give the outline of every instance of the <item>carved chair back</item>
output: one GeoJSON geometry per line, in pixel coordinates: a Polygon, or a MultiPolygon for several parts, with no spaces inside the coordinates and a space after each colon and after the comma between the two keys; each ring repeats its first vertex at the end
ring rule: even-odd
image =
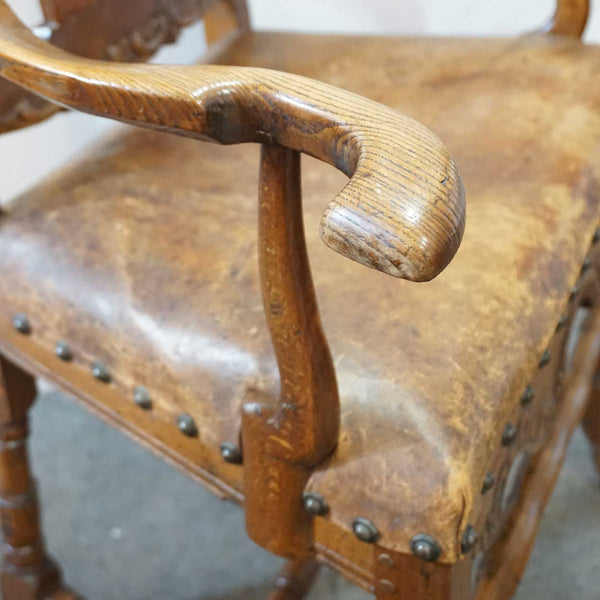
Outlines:
{"type": "MultiPolygon", "coordinates": [[[[246,0],[135,0],[125,2],[121,0],[40,0],[45,20],[43,24],[34,29],[36,35],[69,52],[87,58],[125,62],[147,61],[162,45],[172,43],[176,40],[180,30],[209,15],[213,19],[227,20],[238,29],[248,29],[249,23],[246,0]]],[[[0,133],[34,124],[55,113],[59,108],[5,80],[0,80],[0,133]]]]}

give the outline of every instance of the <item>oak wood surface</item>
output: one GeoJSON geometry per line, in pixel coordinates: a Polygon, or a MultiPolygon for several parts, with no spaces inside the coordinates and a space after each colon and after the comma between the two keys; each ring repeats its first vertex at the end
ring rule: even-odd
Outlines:
{"type": "Polygon", "coordinates": [[[280,386],[278,403],[274,404],[270,398],[249,397],[243,405],[242,432],[244,451],[244,482],[246,526],[251,538],[265,548],[280,555],[303,559],[310,553],[313,544],[311,519],[304,509],[300,500],[313,468],[324,460],[334,449],[338,441],[340,407],[334,366],[321,324],[306,250],[300,186],[300,153],[274,145],[262,145],[259,191],[259,264],[264,311],[278,365],[280,386]]]}
{"type": "Polygon", "coordinates": [[[588,20],[590,7],[590,0],[558,0],[556,10],[554,15],[548,26],[548,32],[553,34],[570,36],[575,37],[581,37],[585,29],[588,20]]]}
{"type": "Polygon", "coordinates": [[[0,75],[56,102],[86,112],[201,139],[228,144],[247,142],[272,142],[306,153],[333,165],[352,178],[324,213],[320,228],[322,240],[334,250],[358,262],[394,276],[419,281],[432,279],[446,266],[458,249],[464,228],[465,216],[464,191],[457,167],[440,140],[419,123],[384,106],[322,83],[268,70],[209,66],[187,67],[165,67],[150,65],[112,65],[75,58],[33,37],[2,1],[0,5],[0,75]]]}
{"type": "MultiPolygon", "coordinates": [[[[167,0],[137,0],[133,2],[118,0],[87,1],[53,0],[43,0],[42,5],[46,22],[33,30],[53,44],[80,56],[117,61],[144,61],[151,57],[161,46],[175,41],[181,29],[206,15],[213,23],[215,19],[212,13],[222,14],[224,5],[228,10],[229,26],[235,26],[242,30],[249,27],[247,8],[243,0],[167,0]]],[[[2,80],[0,84],[0,132],[8,131],[36,123],[58,111],[60,107],[28,92],[8,81],[2,80]]],[[[214,41],[215,32],[210,41],[214,41]]]]}

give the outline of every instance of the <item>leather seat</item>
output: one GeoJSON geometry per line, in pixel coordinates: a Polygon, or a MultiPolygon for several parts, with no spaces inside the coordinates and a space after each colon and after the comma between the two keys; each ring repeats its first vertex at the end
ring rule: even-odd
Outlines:
{"type": "MultiPolygon", "coordinates": [[[[318,240],[318,222],[325,206],[346,181],[336,170],[307,157],[302,158],[306,233],[322,318],[336,366],[342,406],[342,431],[335,455],[312,476],[310,487],[325,496],[331,510],[325,520],[349,531],[356,516],[368,517],[379,527],[382,545],[406,553],[413,535],[423,531],[437,538],[447,562],[459,555],[459,537],[509,419],[518,420],[519,400],[569,300],[566,292],[575,283],[598,219],[600,56],[595,48],[553,36],[500,40],[366,38],[247,33],[211,58],[217,63],[269,67],[323,80],[394,107],[424,123],[441,137],[460,166],[467,191],[467,226],[462,246],[449,268],[431,283],[415,284],[390,278],[335,255],[318,240]]],[[[14,313],[26,313],[32,325],[29,338],[6,332],[10,343],[29,352],[33,343],[50,357],[58,339],[69,342],[74,360],[61,371],[68,388],[70,377],[88,377],[92,361],[101,360],[111,374],[111,411],[137,415],[136,435],[160,437],[161,428],[173,428],[180,412],[194,417],[198,434],[171,451],[198,465],[200,475],[223,494],[241,499],[241,466],[224,464],[218,448],[223,441],[238,442],[241,401],[249,393],[277,394],[278,374],[263,314],[257,270],[256,231],[258,146],[220,147],[159,133],[124,129],[72,167],[16,200],[0,221],[1,328],[9,331],[14,313]],[[133,406],[133,389],[146,386],[154,406],[148,413],[133,406]]]]}

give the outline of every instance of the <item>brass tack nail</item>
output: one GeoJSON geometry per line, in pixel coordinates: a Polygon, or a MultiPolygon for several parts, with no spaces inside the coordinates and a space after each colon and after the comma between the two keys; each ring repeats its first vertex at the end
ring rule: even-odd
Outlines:
{"type": "Polygon", "coordinates": [[[328,504],[322,495],[314,491],[304,492],[302,497],[304,508],[310,514],[316,516],[323,516],[327,514],[329,510],[328,504]]]}
{"type": "Polygon", "coordinates": [[[477,541],[477,535],[476,531],[472,525],[468,524],[465,530],[461,540],[461,550],[463,554],[470,552],[474,548],[477,541]]]}
{"type": "Polygon", "coordinates": [[[531,385],[527,385],[522,393],[520,401],[522,406],[526,406],[532,402],[535,396],[535,392],[532,386],[531,385]]]}
{"type": "Polygon", "coordinates": [[[381,579],[379,582],[379,586],[381,590],[385,593],[390,594],[394,594],[396,591],[396,587],[394,583],[390,581],[385,579],[381,579]]]}
{"type": "Polygon", "coordinates": [[[579,288],[578,285],[575,285],[571,288],[569,300],[571,301],[576,297],[579,292],[579,288]]]}
{"type": "Polygon", "coordinates": [[[542,368],[548,364],[551,360],[551,354],[548,349],[543,352],[543,353],[539,363],[539,367],[542,368]]]}
{"type": "Polygon", "coordinates": [[[482,495],[484,495],[491,490],[494,485],[495,481],[495,477],[493,473],[489,472],[488,472],[485,477],[481,492],[482,495]]]}
{"type": "Polygon", "coordinates": [[[556,328],[556,332],[560,331],[566,324],[567,322],[567,316],[564,314],[559,317],[556,328]]]}
{"type": "Polygon", "coordinates": [[[223,442],[220,447],[222,456],[225,461],[229,463],[236,464],[242,464],[242,454],[237,446],[229,442],[223,442]]]}
{"type": "Polygon", "coordinates": [[[417,534],[412,538],[410,546],[413,553],[416,557],[426,562],[433,562],[437,561],[441,554],[441,549],[435,539],[426,534],[417,534]]]}
{"type": "Polygon", "coordinates": [[[583,261],[581,269],[582,273],[588,270],[591,266],[592,262],[590,256],[586,256],[583,261]]]}
{"type": "Polygon", "coordinates": [[[45,21],[39,25],[32,28],[32,32],[36,37],[45,41],[50,41],[52,34],[59,26],[56,22],[52,21],[45,21]]]}
{"type": "Polygon", "coordinates": [[[111,377],[109,372],[105,365],[100,361],[94,361],[92,368],[92,375],[98,380],[105,383],[109,383],[111,381],[111,377]]]}
{"type": "Polygon", "coordinates": [[[16,313],[13,318],[13,327],[19,332],[23,334],[27,334],[31,333],[31,326],[29,321],[27,317],[24,313],[16,313]]]}
{"type": "Polygon", "coordinates": [[[199,434],[194,420],[188,413],[183,413],[178,416],[177,420],[177,424],[180,431],[185,435],[191,437],[195,437],[199,434]]]}
{"type": "Polygon", "coordinates": [[[68,361],[72,360],[73,356],[72,352],[70,348],[66,342],[62,341],[57,341],[55,348],[55,355],[59,358],[64,361],[68,361]]]}
{"type": "Polygon", "coordinates": [[[518,431],[516,427],[511,423],[507,423],[504,429],[502,436],[502,445],[506,447],[511,445],[516,439],[518,431]]]}
{"type": "Polygon", "coordinates": [[[354,520],[352,527],[357,538],[362,541],[368,543],[374,543],[379,537],[379,531],[372,521],[363,517],[359,517],[354,520]]]}
{"type": "Polygon", "coordinates": [[[383,553],[378,556],[378,562],[382,565],[388,568],[392,568],[395,566],[395,562],[392,556],[386,553],[383,553]]]}
{"type": "Polygon", "coordinates": [[[134,402],[141,408],[145,410],[150,410],[152,407],[152,401],[149,393],[147,389],[143,386],[137,386],[134,391],[134,402]]]}

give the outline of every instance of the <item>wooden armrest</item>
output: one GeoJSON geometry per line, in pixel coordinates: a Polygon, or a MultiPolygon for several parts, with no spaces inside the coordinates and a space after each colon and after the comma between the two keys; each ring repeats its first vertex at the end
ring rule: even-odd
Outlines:
{"type": "Polygon", "coordinates": [[[36,38],[22,25],[4,1],[0,0],[0,75],[58,104],[125,122],[225,144],[248,142],[273,142],[330,163],[350,177],[350,181],[324,211],[319,232],[328,246],[345,256],[390,275],[416,281],[426,281],[436,276],[449,262],[457,250],[463,234],[465,215],[464,191],[458,169],[442,142],[425,127],[404,115],[362,97],[307,78],[264,69],[215,66],[184,67],[109,63],[75,57],[36,38]]]}

